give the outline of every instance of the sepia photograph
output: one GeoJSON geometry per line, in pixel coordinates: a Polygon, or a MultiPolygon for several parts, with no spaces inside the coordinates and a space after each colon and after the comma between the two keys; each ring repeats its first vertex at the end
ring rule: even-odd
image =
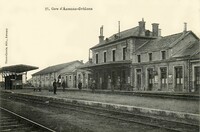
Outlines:
{"type": "Polygon", "coordinates": [[[0,0],[0,132],[200,132],[200,0],[0,0]]]}

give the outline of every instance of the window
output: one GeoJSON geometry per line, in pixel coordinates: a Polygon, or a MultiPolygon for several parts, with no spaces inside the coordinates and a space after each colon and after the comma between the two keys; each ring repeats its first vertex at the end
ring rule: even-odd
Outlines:
{"type": "Polygon", "coordinates": [[[161,89],[166,88],[167,88],[167,68],[165,67],[161,68],[160,67],[161,79],[161,89]]]}
{"type": "Polygon", "coordinates": [[[152,61],[152,53],[149,53],[149,61],[152,61]]]}
{"type": "Polygon", "coordinates": [[[195,81],[194,79],[194,85],[197,91],[197,87],[198,89],[200,86],[200,66],[195,66],[194,69],[194,77],[195,81]]]}
{"type": "Polygon", "coordinates": [[[107,58],[107,54],[108,53],[104,52],[104,64],[107,60],[105,59],[107,58]]]}
{"type": "Polygon", "coordinates": [[[98,54],[96,54],[96,64],[98,64],[98,54]]]}
{"type": "Polygon", "coordinates": [[[112,50],[112,53],[113,61],[115,61],[115,50],[112,50]]]}
{"type": "Polygon", "coordinates": [[[177,85],[182,84],[183,84],[183,70],[181,66],[179,67],[175,67],[175,76],[176,80],[175,80],[177,85]]]}
{"type": "Polygon", "coordinates": [[[123,60],[126,60],[126,47],[124,47],[123,50],[123,60]]]}
{"type": "Polygon", "coordinates": [[[147,68],[148,76],[148,90],[152,90],[154,83],[154,73],[153,68],[149,68],[148,70],[147,68]]]}
{"type": "Polygon", "coordinates": [[[141,83],[142,85],[141,80],[142,82],[141,78],[142,80],[141,76],[142,74],[141,69],[136,69],[136,77],[137,81],[136,82],[138,90],[140,87],[141,89],[141,83]]]}
{"type": "Polygon", "coordinates": [[[141,56],[139,55],[137,55],[138,63],[142,62],[141,61],[141,56]]]}
{"type": "Polygon", "coordinates": [[[166,51],[161,51],[161,56],[162,54],[161,58],[162,56],[162,60],[166,59],[166,51]]]}

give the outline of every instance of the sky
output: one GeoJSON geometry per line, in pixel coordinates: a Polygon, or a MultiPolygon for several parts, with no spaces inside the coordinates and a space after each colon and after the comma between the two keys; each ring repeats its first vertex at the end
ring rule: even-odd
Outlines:
{"type": "Polygon", "coordinates": [[[139,21],[143,18],[146,23],[146,28],[152,30],[151,23],[159,23],[159,27],[161,30],[161,35],[164,36],[180,32],[182,32],[184,28],[184,22],[187,22],[187,29],[193,31],[200,38],[200,0],[0,0],[0,67],[18,64],[25,64],[39,67],[40,69],[28,72],[28,78],[30,78],[32,74],[44,68],[57,64],[78,60],[88,61],[89,49],[90,48],[98,43],[99,29],[103,24],[104,28],[104,34],[105,38],[110,36],[118,31],[118,21],[120,21],[120,30],[122,31],[137,26],[139,21]],[[81,7],[92,8],[92,10],[59,10],[64,7],[67,8],[77,8],[81,7]]]}

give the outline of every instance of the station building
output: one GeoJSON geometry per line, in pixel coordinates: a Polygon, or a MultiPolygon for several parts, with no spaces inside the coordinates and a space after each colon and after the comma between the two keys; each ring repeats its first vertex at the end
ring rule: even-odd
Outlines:
{"type": "Polygon", "coordinates": [[[88,80],[89,72],[85,70],[78,69],[78,67],[84,64],[82,61],[77,61],[74,61],[61,64],[51,66],[44,69],[40,71],[33,74],[32,75],[32,85],[35,87],[52,87],[55,78],[58,83],[59,81],[59,88],[64,80],[65,83],[67,88],[75,88],[77,87],[79,82],[81,82],[83,88],[87,88],[88,86],[88,80]]]}
{"type": "MultiPolygon", "coordinates": [[[[132,60],[133,54],[137,48],[141,46],[144,43],[150,40],[156,39],[159,35],[158,32],[153,31],[152,33],[150,30],[145,29],[145,24],[144,20],[143,20],[139,22],[139,26],[120,32],[122,31],[120,31],[117,33],[108,38],[104,39],[103,32],[103,27],[100,28],[100,30],[99,43],[90,49],[91,52],[92,50],[92,56],[90,60],[90,65],[86,66],[86,67],[92,71],[93,78],[95,81],[97,85],[97,89],[115,89],[126,90],[126,89],[131,87],[133,78],[132,71],[132,60]]],[[[155,24],[153,24],[153,29],[154,29],[158,26],[155,24]]]]}
{"type": "Polygon", "coordinates": [[[200,65],[200,60],[199,62],[200,56],[199,57],[200,49],[200,45],[199,38],[191,31],[184,31],[179,33],[157,38],[158,39],[151,40],[145,43],[138,48],[136,50],[133,55],[133,59],[132,64],[134,77],[133,82],[135,90],[154,91],[168,91],[185,92],[196,91],[199,89],[200,65]]]}
{"type": "Polygon", "coordinates": [[[95,80],[97,89],[103,89],[134,90],[145,91],[149,90],[154,91],[160,90],[165,91],[190,91],[198,88],[194,88],[199,86],[199,76],[195,73],[199,73],[199,38],[191,31],[186,31],[186,24],[183,32],[163,37],[161,35],[161,31],[158,23],[152,23],[152,31],[145,28],[145,22],[142,18],[142,21],[139,21],[139,25],[133,28],[124,31],[120,31],[108,38],[104,39],[103,32],[103,26],[100,29],[99,43],[94,46],[89,50],[92,51],[92,57],[89,56],[89,61],[90,63],[82,67],[84,69],[89,69],[92,73],[91,77],[95,80]]]}

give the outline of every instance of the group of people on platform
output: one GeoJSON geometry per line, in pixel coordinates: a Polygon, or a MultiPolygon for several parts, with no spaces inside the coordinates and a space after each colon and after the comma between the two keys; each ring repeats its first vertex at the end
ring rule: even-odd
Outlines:
{"type": "Polygon", "coordinates": [[[61,85],[63,89],[63,93],[65,91],[65,87],[66,87],[65,81],[63,81],[60,85],[59,79],[56,83],[56,79],[54,79],[53,86],[53,90],[54,94],[56,94],[57,88],[58,87],[61,85]]]}
{"type": "MultiPolygon", "coordinates": [[[[61,85],[63,89],[63,93],[65,91],[66,85],[65,81],[64,80],[61,84],[58,79],[58,81],[55,80],[57,79],[54,79],[53,86],[53,90],[54,94],[56,94],[57,88],[57,87],[61,87],[59,86],[61,85]]],[[[94,79],[91,83],[91,80],[89,83],[89,87],[93,92],[95,90],[96,84],[94,79]]],[[[80,91],[82,88],[82,83],[81,80],[78,84],[78,87],[80,91]]]]}

